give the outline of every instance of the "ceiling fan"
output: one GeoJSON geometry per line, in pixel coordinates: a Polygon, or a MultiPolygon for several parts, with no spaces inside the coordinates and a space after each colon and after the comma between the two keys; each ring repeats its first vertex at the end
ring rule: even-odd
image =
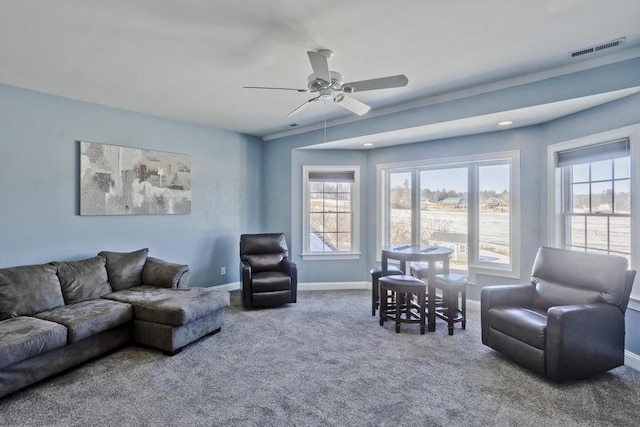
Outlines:
{"type": "Polygon", "coordinates": [[[311,104],[319,100],[331,100],[340,106],[358,115],[362,116],[370,110],[370,106],[347,95],[349,94],[366,91],[390,88],[403,87],[409,83],[406,75],[398,75],[372,79],[345,83],[341,73],[329,70],[328,61],[334,56],[331,50],[323,49],[316,52],[312,51],[307,52],[313,72],[308,78],[308,89],[253,86],[244,86],[244,88],[257,89],[290,90],[307,93],[319,93],[316,97],[310,99],[289,113],[288,117],[301,111],[311,104]]]}

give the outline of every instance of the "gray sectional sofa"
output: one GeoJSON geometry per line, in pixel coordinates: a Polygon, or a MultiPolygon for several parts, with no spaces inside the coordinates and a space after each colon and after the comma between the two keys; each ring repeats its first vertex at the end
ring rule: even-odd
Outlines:
{"type": "Polygon", "coordinates": [[[188,288],[189,272],[188,266],[168,262],[148,256],[148,249],[142,249],[131,253],[101,252],[96,257],[72,262],[60,262],[0,269],[0,398],[8,394],[116,348],[134,342],[159,349],[170,355],[177,353],[186,345],[206,335],[220,331],[224,321],[224,308],[229,305],[229,293],[211,288],[188,288]]]}

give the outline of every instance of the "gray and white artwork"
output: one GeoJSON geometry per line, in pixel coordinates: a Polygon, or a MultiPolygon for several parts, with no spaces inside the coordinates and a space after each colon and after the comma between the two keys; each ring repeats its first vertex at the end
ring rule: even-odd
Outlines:
{"type": "Polygon", "coordinates": [[[80,142],[80,215],[137,215],[160,214],[191,214],[191,162],[190,155],[171,153],[87,142],[80,142]]]}

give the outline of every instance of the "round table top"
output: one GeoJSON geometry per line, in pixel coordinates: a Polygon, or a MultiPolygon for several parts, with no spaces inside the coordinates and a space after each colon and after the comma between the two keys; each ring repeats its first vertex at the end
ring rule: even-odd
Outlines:
{"type": "Polygon", "coordinates": [[[414,255],[448,255],[453,253],[455,251],[452,249],[447,247],[431,245],[408,245],[397,244],[395,245],[389,245],[382,248],[382,251],[387,253],[389,255],[395,254],[414,255]]]}

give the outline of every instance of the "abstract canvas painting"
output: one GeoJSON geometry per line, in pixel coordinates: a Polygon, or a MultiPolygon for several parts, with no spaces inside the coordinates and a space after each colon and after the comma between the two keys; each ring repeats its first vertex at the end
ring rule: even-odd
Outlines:
{"type": "Polygon", "coordinates": [[[138,215],[161,214],[191,214],[191,161],[189,155],[133,148],[89,142],[80,142],[80,215],[138,215]]]}

